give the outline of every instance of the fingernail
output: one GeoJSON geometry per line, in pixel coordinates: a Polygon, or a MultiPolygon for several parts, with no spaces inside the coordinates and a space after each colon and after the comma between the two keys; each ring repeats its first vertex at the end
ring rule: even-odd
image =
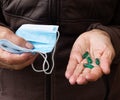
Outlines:
{"type": "Polygon", "coordinates": [[[71,85],[75,84],[75,80],[72,76],[69,80],[69,81],[71,85]]]}
{"type": "Polygon", "coordinates": [[[65,76],[68,80],[69,78],[69,76],[67,72],[66,71],[65,76]]]}
{"type": "Polygon", "coordinates": [[[28,49],[32,49],[33,47],[34,46],[30,43],[28,42],[27,41],[25,45],[28,49]]]}

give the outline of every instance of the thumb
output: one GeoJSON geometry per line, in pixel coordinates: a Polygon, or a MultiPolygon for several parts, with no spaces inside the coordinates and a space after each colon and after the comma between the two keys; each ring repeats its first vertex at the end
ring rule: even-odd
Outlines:
{"type": "Polygon", "coordinates": [[[33,45],[28,42],[24,39],[16,35],[14,32],[7,28],[2,26],[0,26],[0,30],[1,34],[0,35],[0,39],[6,39],[12,42],[17,45],[25,48],[29,48],[29,49],[33,48],[33,45]]]}
{"type": "Polygon", "coordinates": [[[103,56],[102,54],[100,61],[101,59],[101,61],[100,65],[102,69],[104,74],[109,74],[110,72],[110,66],[112,61],[111,57],[111,53],[107,50],[107,51],[103,53],[103,56]]]}
{"type": "Polygon", "coordinates": [[[15,44],[22,47],[30,49],[34,48],[33,47],[33,45],[29,42],[22,38],[14,34],[13,33],[10,37],[12,38],[8,39],[15,44]]]}

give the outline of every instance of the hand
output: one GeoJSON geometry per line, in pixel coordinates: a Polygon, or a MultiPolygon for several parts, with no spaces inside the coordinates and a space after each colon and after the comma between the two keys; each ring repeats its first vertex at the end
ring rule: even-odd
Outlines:
{"type": "Polygon", "coordinates": [[[67,67],[65,75],[68,80],[69,80],[70,84],[76,84],[74,83],[81,84],[85,84],[92,81],[96,81],[98,79],[104,74],[109,74],[110,72],[110,66],[113,59],[115,55],[115,52],[112,46],[112,44],[109,35],[104,31],[98,29],[94,29],[90,31],[84,33],[78,37],[74,44],[71,52],[69,61],[67,67]],[[86,51],[88,51],[92,60],[95,62],[95,59],[98,58],[99,58],[100,62],[100,65],[93,63],[93,67],[94,66],[92,69],[83,67],[85,66],[82,65],[87,62],[86,59],[83,59],[82,56],[86,51]]]}
{"type": "MultiPolygon", "coordinates": [[[[34,55],[30,53],[17,54],[13,54],[3,50],[0,48],[0,67],[2,68],[13,69],[18,70],[23,68],[29,65],[33,62],[37,55],[34,55]]],[[[0,35],[0,39],[6,39],[16,44],[17,45],[21,46],[22,47],[29,48],[29,49],[33,48],[32,44],[29,43],[22,38],[21,38],[16,35],[10,30],[7,28],[0,26],[0,33],[1,31],[0,35]]]]}

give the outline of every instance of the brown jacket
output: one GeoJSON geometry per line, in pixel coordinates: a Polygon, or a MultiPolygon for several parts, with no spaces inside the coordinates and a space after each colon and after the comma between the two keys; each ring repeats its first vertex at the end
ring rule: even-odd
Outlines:
{"type": "MultiPolygon", "coordinates": [[[[57,49],[55,55],[55,67],[51,75],[46,75],[43,73],[37,73],[32,70],[31,65],[22,70],[18,71],[8,70],[4,69],[0,69],[0,100],[120,100],[120,79],[119,81],[120,75],[119,73],[120,69],[120,45],[119,47],[120,39],[120,0],[0,0],[0,24],[8,27],[15,32],[21,25],[26,23],[43,24],[55,24],[59,25],[59,30],[61,35],[57,45],[57,49]],[[73,44],[76,38],[81,34],[86,31],[90,30],[96,28],[106,31],[110,34],[113,45],[116,52],[116,56],[111,67],[111,74],[107,76],[104,76],[100,79],[95,82],[84,85],[73,85],[75,86],[70,85],[68,81],[64,75],[70,52],[73,44]]],[[[42,59],[39,57],[36,61],[36,63],[42,59]]]]}

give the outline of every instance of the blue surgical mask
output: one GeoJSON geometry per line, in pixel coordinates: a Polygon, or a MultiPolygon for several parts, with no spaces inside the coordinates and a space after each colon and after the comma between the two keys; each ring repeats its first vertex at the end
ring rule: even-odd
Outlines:
{"type": "Polygon", "coordinates": [[[44,59],[43,66],[42,64],[43,68],[44,69],[40,70],[35,69],[34,65],[32,63],[32,67],[34,71],[39,72],[43,72],[43,70],[46,74],[50,74],[52,72],[54,65],[54,60],[55,46],[57,41],[59,37],[58,26],[56,25],[39,25],[29,24],[25,24],[23,25],[16,31],[16,35],[17,35],[23,38],[27,41],[31,43],[34,47],[33,49],[29,49],[18,46],[9,41],[4,39],[0,40],[0,47],[5,50],[9,52],[19,54],[27,52],[35,53],[39,53],[44,59]],[[51,69],[50,72],[47,72],[47,71],[49,68],[49,62],[47,60],[47,53],[53,52],[52,53],[52,58],[51,56],[53,64],[51,69]],[[45,64],[47,64],[47,68],[46,69],[45,64]]]}
{"type": "Polygon", "coordinates": [[[54,46],[55,46],[57,34],[56,34],[58,30],[58,26],[52,25],[38,25],[24,24],[26,25],[22,25],[16,32],[17,35],[23,38],[32,44],[33,44],[34,47],[32,51],[35,52],[48,53],[52,51],[54,46]]]}

